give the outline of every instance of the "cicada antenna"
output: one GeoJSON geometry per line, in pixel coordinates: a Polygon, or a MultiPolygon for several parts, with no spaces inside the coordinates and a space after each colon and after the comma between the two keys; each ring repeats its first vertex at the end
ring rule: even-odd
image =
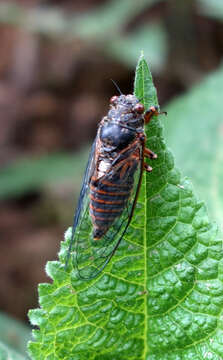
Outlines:
{"type": "Polygon", "coordinates": [[[124,95],[123,94],[120,89],[116,82],[112,79],[110,79],[113,83],[118,91],[120,95],[124,95]]]}

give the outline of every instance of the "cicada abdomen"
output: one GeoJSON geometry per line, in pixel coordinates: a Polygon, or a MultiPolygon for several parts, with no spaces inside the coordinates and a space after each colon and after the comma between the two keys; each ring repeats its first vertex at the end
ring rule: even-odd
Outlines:
{"type": "Polygon", "coordinates": [[[140,152],[138,139],[135,143],[131,141],[135,139],[135,135],[132,130],[124,128],[122,129],[119,125],[110,124],[102,126],[99,139],[100,147],[100,155],[95,172],[90,181],[90,213],[93,225],[93,236],[94,240],[100,240],[102,236],[104,236],[117,217],[120,217],[130,197],[134,183],[134,174],[138,167],[140,159],[140,152]],[[117,147],[116,134],[117,132],[119,135],[119,143],[117,147]],[[115,153],[111,151],[112,147],[116,149],[115,153]],[[109,158],[106,156],[109,149],[109,158]],[[132,147],[128,147],[130,143],[132,147]]]}

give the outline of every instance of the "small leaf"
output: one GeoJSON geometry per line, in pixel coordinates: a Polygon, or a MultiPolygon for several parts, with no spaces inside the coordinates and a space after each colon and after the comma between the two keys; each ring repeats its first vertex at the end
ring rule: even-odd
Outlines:
{"type": "MultiPolygon", "coordinates": [[[[178,170],[174,168],[173,156],[167,149],[164,142],[160,117],[152,119],[147,129],[147,145],[159,155],[157,159],[149,162],[153,169],[152,173],[144,175],[139,198],[131,224],[115,255],[105,269],[97,278],[90,281],[82,281],[78,279],[71,263],[66,272],[63,266],[71,232],[67,231],[60,255],[60,262],[51,262],[47,267],[47,272],[53,280],[52,285],[42,284],[39,288],[40,303],[42,310],[31,312],[31,320],[40,326],[40,330],[34,332],[35,340],[29,344],[29,351],[32,359],[119,360],[147,360],[212,359],[219,360],[223,357],[221,312],[223,304],[223,287],[222,242],[216,239],[216,227],[209,222],[205,206],[195,196],[190,182],[186,179],[182,179],[178,170]]],[[[158,103],[150,72],[142,55],[136,68],[135,93],[147,108],[158,103]]]]}

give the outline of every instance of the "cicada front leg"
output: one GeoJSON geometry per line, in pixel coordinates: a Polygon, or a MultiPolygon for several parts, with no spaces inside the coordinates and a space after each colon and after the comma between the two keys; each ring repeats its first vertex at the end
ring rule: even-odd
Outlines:
{"type": "MultiPolygon", "coordinates": [[[[148,124],[151,120],[154,115],[158,115],[163,114],[167,115],[167,113],[165,112],[159,112],[158,107],[156,106],[152,106],[145,112],[144,116],[144,120],[145,124],[148,124]]],[[[151,150],[148,148],[144,148],[144,157],[150,158],[151,159],[155,159],[157,158],[157,154],[156,154],[151,150]]],[[[148,165],[145,162],[144,164],[144,168],[147,172],[151,172],[152,170],[152,168],[148,165]]]]}
{"type": "Polygon", "coordinates": [[[146,138],[146,137],[143,131],[142,133],[139,133],[138,136],[142,146],[142,153],[143,169],[147,171],[147,172],[151,172],[152,171],[152,167],[147,164],[144,160],[145,157],[152,159],[156,159],[157,157],[157,155],[151,150],[147,148],[145,148],[146,138]]]}
{"type": "Polygon", "coordinates": [[[156,106],[152,106],[149,108],[150,109],[146,111],[144,115],[144,120],[145,124],[148,124],[151,120],[154,115],[159,115],[163,114],[167,115],[167,112],[163,111],[165,112],[159,112],[158,107],[156,106]]]}

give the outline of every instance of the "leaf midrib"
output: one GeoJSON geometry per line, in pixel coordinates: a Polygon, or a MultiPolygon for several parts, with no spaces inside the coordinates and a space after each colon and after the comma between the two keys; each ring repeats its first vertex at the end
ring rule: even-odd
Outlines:
{"type": "MultiPolygon", "coordinates": [[[[144,290],[147,291],[147,285],[146,287],[147,279],[147,235],[146,237],[147,231],[146,232],[147,226],[147,185],[145,173],[143,174],[144,194],[144,231],[143,235],[144,239],[143,244],[144,242],[144,290]]],[[[147,292],[144,296],[144,312],[145,316],[144,335],[144,357],[142,358],[146,359],[147,349],[147,343],[148,345],[147,338],[147,320],[148,316],[147,309],[147,300],[146,302],[147,296],[147,292]]],[[[145,86],[144,81],[145,77],[144,70],[144,66],[142,66],[143,77],[142,85],[143,83],[143,99],[145,95],[145,86]]],[[[144,65],[144,63],[141,64],[144,65]]]]}

